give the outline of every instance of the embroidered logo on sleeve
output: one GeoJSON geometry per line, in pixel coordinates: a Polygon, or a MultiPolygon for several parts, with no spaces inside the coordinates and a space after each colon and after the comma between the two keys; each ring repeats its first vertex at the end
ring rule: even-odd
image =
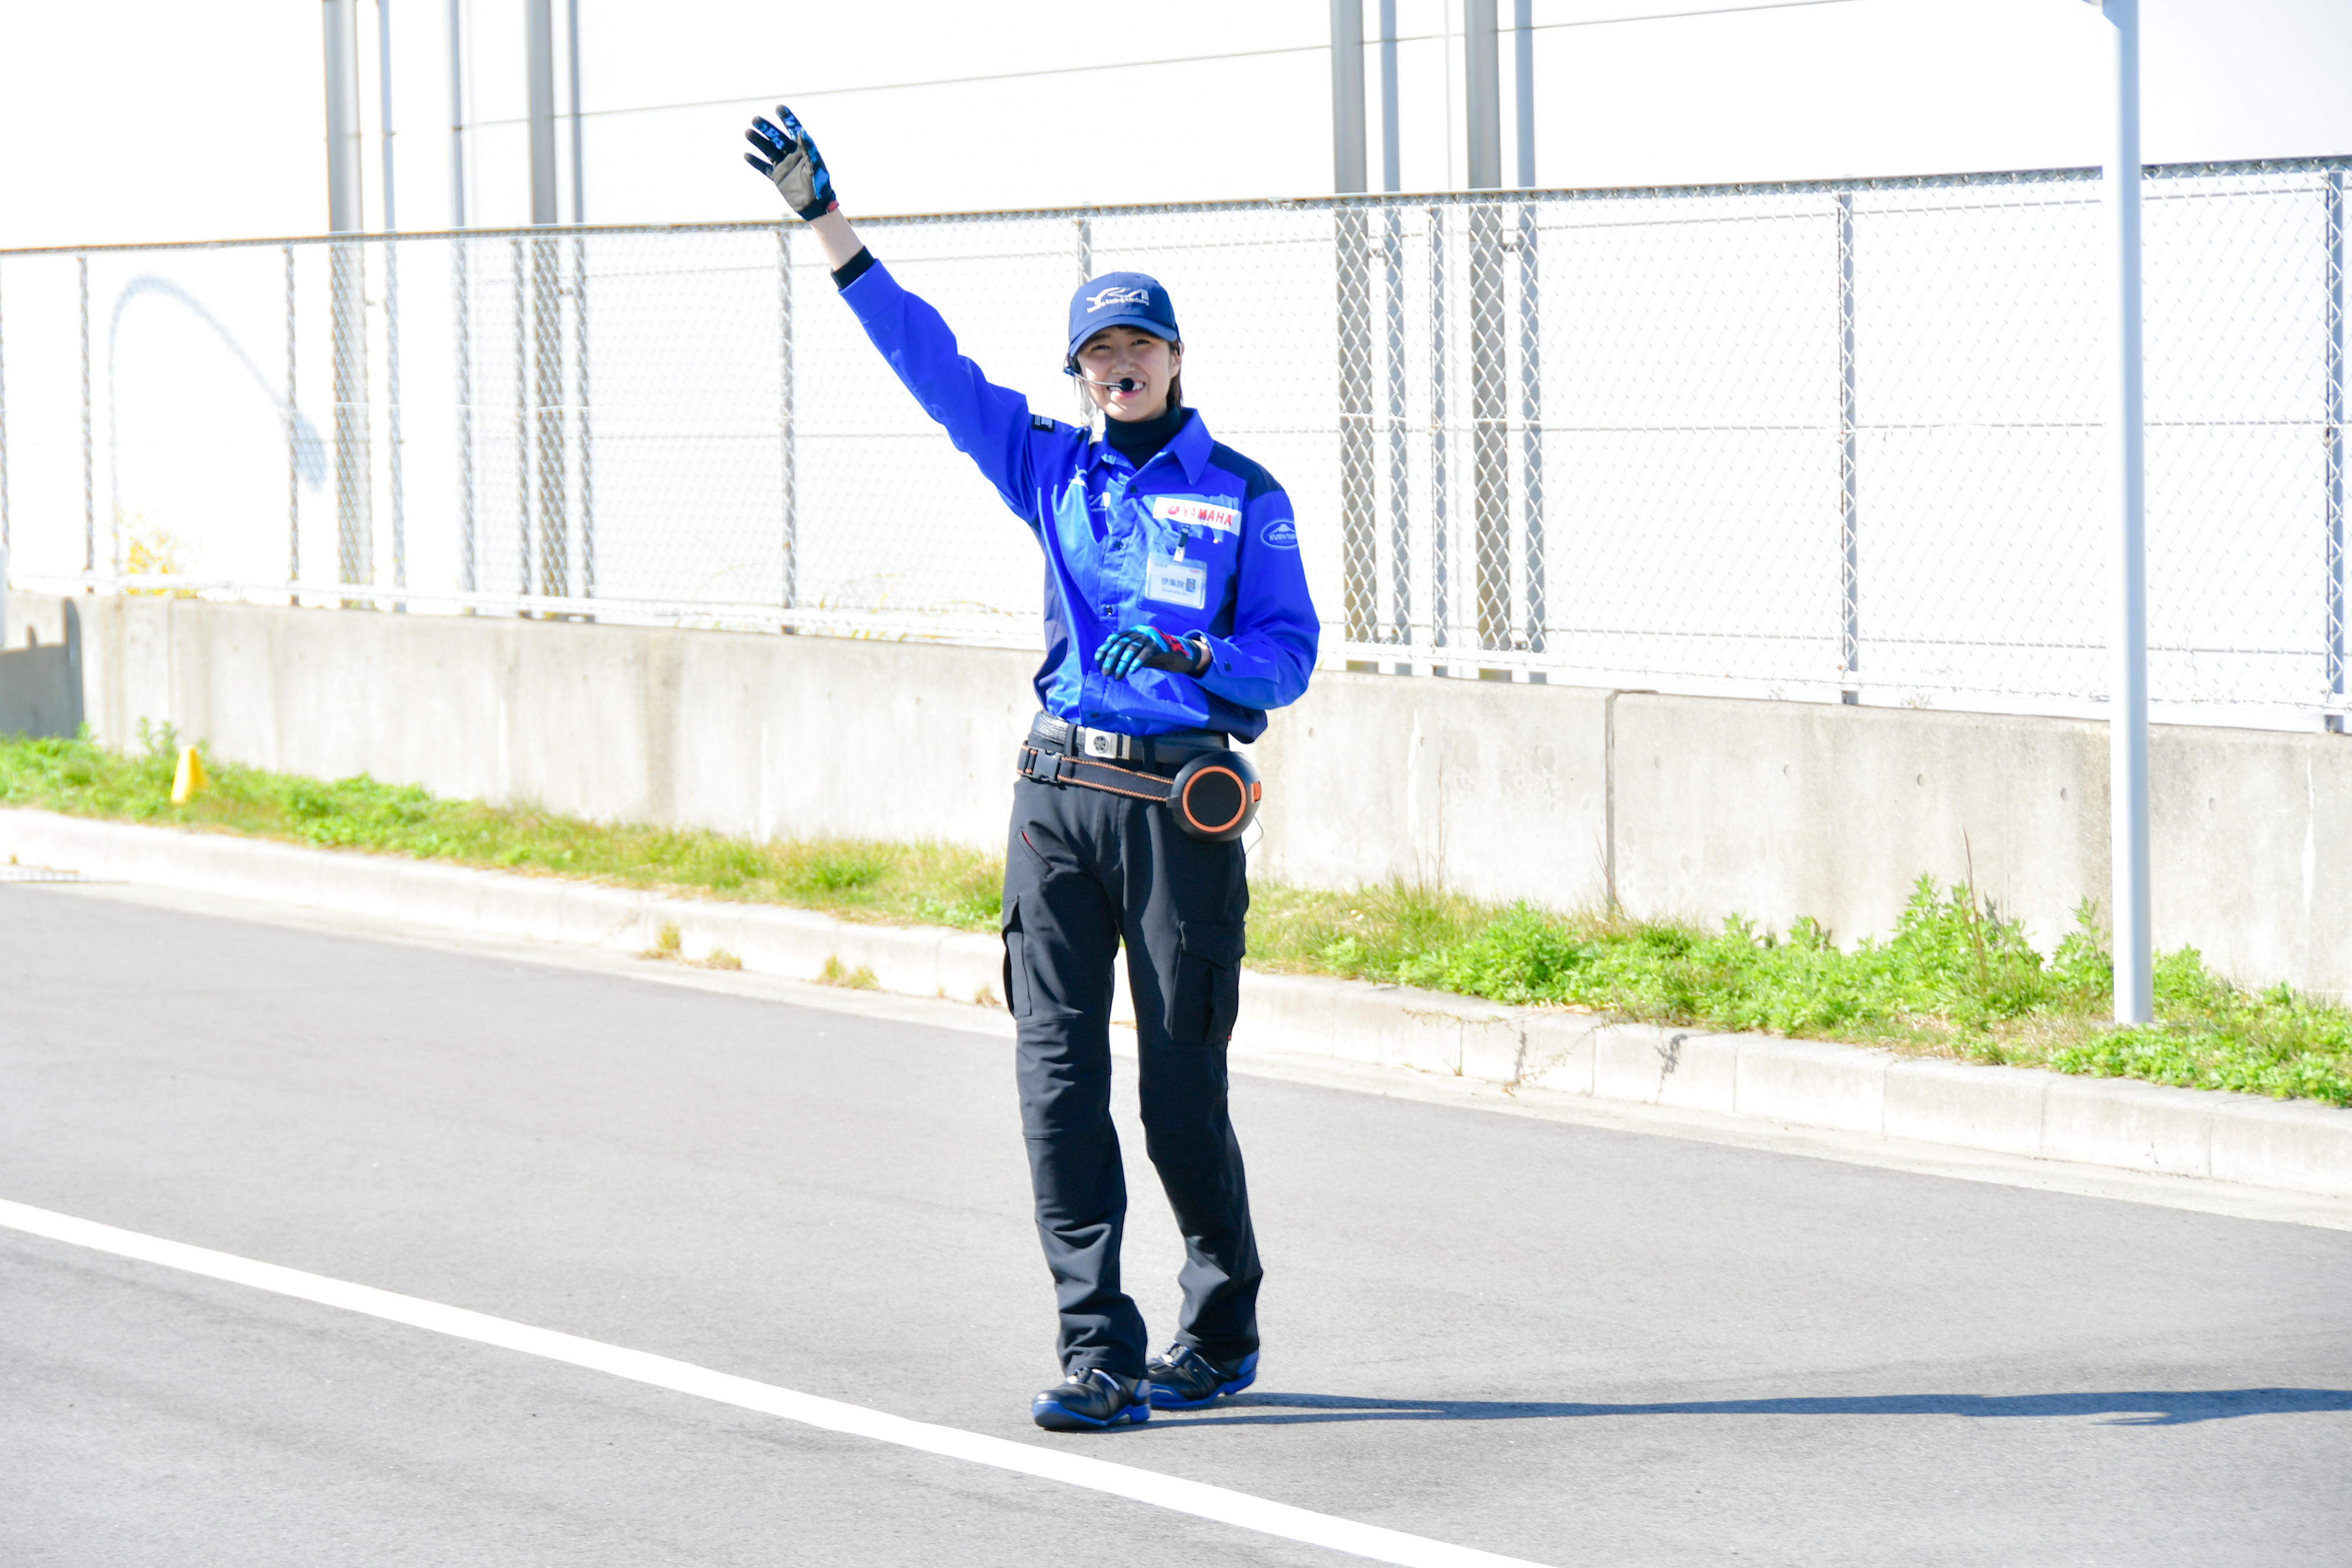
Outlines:
{"type": "Polygon", "coordinates": [[[1260,538],[1263,543],[1274,549],[1294,550],[1297,548],[1297,539],[1293,521],[1286,518],[1278,518],[1270,523],[1261,531],[1260,538]]]}
{"type": "Polygon", "coordinates": [[[1038,431],[1052,432],[1055,427],[1055,422],[1049,417],[1042,414],[1033,414],[1031,420],[1032,428],[1038,431]]]}
{"type": "Polygon", "coordinates": [[[1219,531],[1238,532],[1241,515],[1237,510],[1195,498],[1162,496],[1151,498],[1150,514],[1156,518],[1183,526],[1199,527],[1219,531]]]}

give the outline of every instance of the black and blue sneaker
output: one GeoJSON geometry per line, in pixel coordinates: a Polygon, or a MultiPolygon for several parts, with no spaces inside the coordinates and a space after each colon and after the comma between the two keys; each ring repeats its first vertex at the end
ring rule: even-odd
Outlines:
{"type": "Polygon", "coordinates": [[[1121,1378],[1098,1367],[1071,1373],[1063,1383],[1036,1394],[1032,1406],[1033,1417],[1039,1427],[1056,1431],[1101,1430],[1124,1422],[1142,1423],[1150,1419],[1152,1385],[1144,1380],[1121,1378]]]}
{"type": "Polygon", "coordinates": [[[1204,1407],[1219,1397],[1233,1395],[1250,1386],[1256,1380],[1259,1354],[1254,1351],[1230,1365],[1212,1361],[1192,1346],[1179,1343],[1150,1360],[1146,1374],[1151,1405],[1157,1408],[1183,1410],[1204,1407]]]}

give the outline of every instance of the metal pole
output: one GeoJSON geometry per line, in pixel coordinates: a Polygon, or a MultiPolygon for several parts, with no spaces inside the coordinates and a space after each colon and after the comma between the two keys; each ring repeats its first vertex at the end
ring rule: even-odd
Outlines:
{"type": "MultiPolygon", "coordinates": [[[[387,239],[383,249],[386,267],[387,406],[394,586],[405,588],[404,511],[400,358],[400,340],[396,243],[387,239]]],[[[383,229],[388,234],[396,230],[391,31],[389,16],[390,0],[377,0],[379,36],[381,149],[383,177],[383,229]]],[[[404,601],[394,601],[395,612],[405,612],[404,601]]]]}
{"type": "Polygon", "coordinates": [[[85,513],[85,574],[95,574],[95,498],[91,345],[88,256],[78,256],[81,377],[81,424],[85,513]]]}
{"type": "Polygon", "coordinates": [[[1852,192],[1841,192],[1836,198],[1837,233],[1841,494],[1840,509],[1842,563],[1842,703],[1858,706],[1858,470],[1853,249],[1853,207],[1852,192]]]}
{"type": "Polygon", "coordinates": [[[1540,289],[1538,210],[1532,203],[1520,206],[1518,221],[1519,257],[1523,503],[1525,511],[1527,600],[1526,638],[1529,653],[1541,653],[1546,650],[1546,588],[1540,322],[1540,289]]]}
{"type": "Polygon", "coordinates": [[[580,16],[579,0],[568,0],[568,38],[567,48],[571,127],[572,221],[576,224],[584,223],[584,167],[583,152],[583,136],[580,46],[580,16]]]}
{"type": "MultiPolygon", "coordinates": [[[[1376,634],[1378,580],[1372,465],[1369,214],[1361,207],[1343,207],[1334,214],[1334,242],[1337,268],[1337,328],[1345,637],[1351,643],[1370,643],[1376,634]]],[[[1366,190],[1362,0],[1329,0],[1335,193],[1359,194],[1366,190]]]]}
{"type": "Polygon", "coordinates": [[[355,0],[323,0],[325,98],[331,232],[355,233],[363,227],[361,129],[359,124],[355,0]]]}
{"type": "Polygon", "coordinates": [[[556,156],[552,23],[550,0],[525,0],[527,56],[526,59],[531,222],[535,226],[559,223],[556,156]]]}
{"type": "Polygon", "coordinates": [[[2325,251],[2326,329],[2325,435],[2326,502],[2326,671],[2329,694],[2337,707],[2325,718],[2327,730],[2344,734],[2347,721],[2342,706],[2347,692],[2347,576],[2345,425],[2347,414],[2347,172],[2339,167],[2328,172],[2326,189],[2325,251]]]}
{"type": "MultiPolygon", "coordinates": [[[[1403,243],[1401,214],[1391,205],[1383,207],[1389,414],[1392,642],[1408,648],[1412,640],[1412,557],[1408,411],[1404,343],[1405,338],[1403,243]]],[[[1380,0],[1382,190],[1393,194],[1401,189],[1401,150],[1396,0],[1380,0]]],[[[1396,664],[1395,674],[1411,673],[1410,660],[1396,664]]]]}
{"type": "MultiPolygon", "coordinates": [[[[373,580],[373,549],[367,431],[363,259],[358,246],[338,242],[330,248],[331,366],[338,523],[338,580],[359,584],[373,580]]],[[[361,233],[364,223],[358,78],[356,0],[324,0],[324,48],[331,231],[338,235],[361,233]]]]}
{"type": "Polygon", "coordinates": [[[777,260],[780,319],[780,428],[782,466],[782,604],[788,614],[797,604],[797,465],[795,405],[795,378],[790,219],[779,223],[777,260]]]}
{"type": "Polygon", "coordinates": [[[1530,189],[1536,185],[1534,68],[1531,11],[1533,0],[1514,0],[1514,47],[1517,185],[1530,189]]]}
{"type": "MultiPolygon", "coordinates": [[[[568,594],[568,530],[565,526],[564,434],[562,426],[562,325],[559,277],[553,240],[541,238],[531,241],[530,291],[538,468],[539,592],[560,598],[568,594]]],[[[560,222],[555,121],[554,44],[551,0],[526,0],[528,105],[530,158],[531,224],[551,226],[560,222]]]]}
{"type": "MultiPolygon", "coordinates": [[[[466,592],[478,591],[475,424],[472,392],[470,245],[460,237],[451,242],[457,405],[460,533],[460,587],[466,592]]],[[[465,148],[463,0],[447,0],[448,77],[450,100],[450,180],[451,227],[460,230],[467,226],[465,148]]]]}
{"type": "MultiPolygon", "coordinates": [[[[1405,317],[1403,239],[1400,212],[1392,204],[1383,209],[1390,478],[1392,643],[1408,647],[1411,642],[1411,516],[1407,382],[1405,360],[1405,317]]],[[[1410,674],[1410,662],[1399,665],[1394,673],[1410,674]]]]}
{"type": "Polygon", "coordinates": [[[1366,162],[1362,17],[1361,0],[1330,0],[1329,9],[1335,193],[1360,193],[1367,189],[1366,162]]]}
{"type": "MultiPolygon", "coordinates": [[[[522,241],[519,238],[509,241],[512,273],[512,303],[515,403],[515,479],[517,493],[518,593],[527,598],[535,592],[530,517],[530,405],[527,375],[525,274],[522,241]]],[[[527,607],[519,613],[528,617],[530,612],[527,607]]]]}
{"type": "Polygon", "coordinates": [[[2122,1024],[2153,1020],[2149,863],[2145,527],[2145,445],[2142,365],[2141,207],[2138,0],[2097,0],[2110,33],[2114,90],[2112,135],[2105,166],[2111,364],[2108,422],[2109,500],[2114,511],[2112,676],[2109,732],[2115,1020],[2122,1024]]]}
{"type": "Polygon", "coordinates": [[[1498,189],[1502,186],[1499,110],[1499,65],[1496,0],[1465,0],[1465,87],[1467,183],[1470,189],[1498,189]]]}
{"type": "Polygon", "coordinates": [[[380,141],[383,181],[383,228],[386,233],[396,230],[394,170],[391,30],[389,16],[390,0],[376,0],[379,20],[379,78],[380,141]]]}
{"type": "Polygon", "coordinates": [[[450,100],[450,171],[451,227],[467,227],[465,172],[462,0],[447,0],[448,55],[448,76],[450,100]]]}
{"type": "Polygon", "coordinates": [[[1380,0],[1381,107],[1382,190],[1393,193],[1401,189],[1401,153],[1398,71],[1398,36],[1396,19],[1396,0],[1380,0]]]}

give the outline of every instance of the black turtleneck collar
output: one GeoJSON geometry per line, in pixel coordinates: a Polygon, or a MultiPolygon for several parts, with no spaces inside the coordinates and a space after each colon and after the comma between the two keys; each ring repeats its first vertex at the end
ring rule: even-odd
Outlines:
{"type": "Polygon", "coordinates": [[[1189,411],[1181,405],[1173,405],[1150,420],[1129,422],[1105,417],[1105,440],[1139,469],[1167,444],[1183,426],[1189,411]]]}

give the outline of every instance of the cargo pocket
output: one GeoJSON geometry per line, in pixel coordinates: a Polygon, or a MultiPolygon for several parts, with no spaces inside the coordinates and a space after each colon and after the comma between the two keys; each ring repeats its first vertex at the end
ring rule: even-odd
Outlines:
{"type": "Polygon", "coordinates": [[[1004,952],[1003,972],[1004,998],[1009,1011],[1015,1019],[1029,1017],[1031,990],[1026,960],[1024,932],[1022,924],[1019,899],[1015,897],[1007,901],[1003,919],[1002,936],[1004,952]]]}
{"type": "Polygon", "coordinates": [[[1244,929],[1239,925],[1180,922],[1179,975],[1169,1023],[1171,1038],[1179,1042],[1198,1041],[1222,1047],[1228,1041],[1238,1012],[1238,967],[1245,950],[1244,929]]]}

